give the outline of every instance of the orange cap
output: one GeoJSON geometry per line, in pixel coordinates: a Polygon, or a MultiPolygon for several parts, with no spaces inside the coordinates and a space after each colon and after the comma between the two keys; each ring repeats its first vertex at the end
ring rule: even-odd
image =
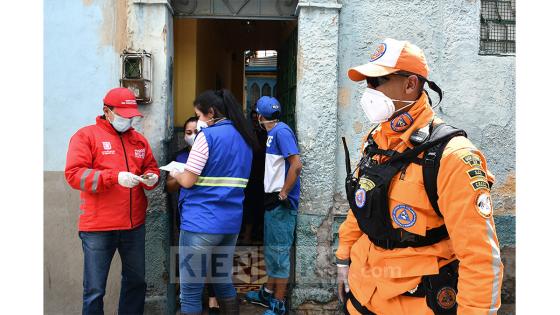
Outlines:
{"type": "Polygon", "coordinates": [[[364,80],[368,77],[375,77],[384,76],[399,71],[404,71],[420,75],[427,79],[429,70],[423,51],[418,47],[407,41],[401,41],[389,38],[386,38],[377,48],[370,58],[370,62],[359,66],[354,67],[348,70],[348,75],[351,80],[356,81],[364,80]]]}

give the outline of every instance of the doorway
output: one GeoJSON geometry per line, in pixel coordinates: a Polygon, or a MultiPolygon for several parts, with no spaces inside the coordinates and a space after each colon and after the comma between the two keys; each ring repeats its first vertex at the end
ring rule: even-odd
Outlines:
{"type": "MultiPolygon", "coordinates": [[[[173,72],[174,118],[174,136],[169,148],[169,156],[185,147],[183,124],[190,117],[194,116],[192,103],[196,96],[205,90],[226,88],[232,91],[247,118],[251,120],[251,113],[259,97],[265,95],[276,96],[282,105],[282,121],[288,124],[295,132],[296,128],[295,111],[297,39],[297,20],[272,20],[185,18],[175,17],[174,22],[174,68],[173,72]]],[[[266,281],[266,275],[262,245],[262,231],[263,219],[262,214],[251,214],[256,216],[253,221],[251,243],[239,243],[234,262],[234,284],[239,294],[256,289],[266,281]]],[[[177,247],[178,238],[176,209],[170,212],[170,244],[177,247]]],[[[240,232],[246,231],[246,221],[240,232]]],[[[246,198],[251,198],[250,193],[246,193],[246,198]]]]}

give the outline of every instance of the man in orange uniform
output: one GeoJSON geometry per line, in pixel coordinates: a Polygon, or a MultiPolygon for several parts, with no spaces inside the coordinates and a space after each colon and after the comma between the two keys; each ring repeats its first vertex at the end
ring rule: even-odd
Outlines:
{"type": "Polygon", "coordinates": [[[355,314],[495,314],[500,306],[500,298],[503,270],[493,217],[490,189],[495,177],[488,171],[485,157],[466,137],[464,132],[444,124],[440,119],[436,118],[427,93],[424,89],[425,82],[442,97],[441,89],[428,79],[428,67],[423,53],[420,48],[407,42],[387,38],[380,44],[368,63],[350,69],[347,74],[352,81],[367,80],[367,87],[361,100],[362,108],[370,121],[376,125],[364,140],[362,147],[362,158],[356,170],[347,177],[347,195],[351,208],[346,219],[339,229],[339,246],[336,253],[338,273],[338,293],[347,313],[355,314]]]}

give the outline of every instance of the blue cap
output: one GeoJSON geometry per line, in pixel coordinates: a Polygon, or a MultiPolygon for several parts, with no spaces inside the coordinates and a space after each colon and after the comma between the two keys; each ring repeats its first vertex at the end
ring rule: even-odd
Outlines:
{"type": "Polygon", "coordinates": [[[259,114],[267,118],[270,118],[276,112],[281,112],[281,107],[279,102],[276,98],[268,96],[262,96],[257,102],[256,110],[258,114],[259,114]]]}

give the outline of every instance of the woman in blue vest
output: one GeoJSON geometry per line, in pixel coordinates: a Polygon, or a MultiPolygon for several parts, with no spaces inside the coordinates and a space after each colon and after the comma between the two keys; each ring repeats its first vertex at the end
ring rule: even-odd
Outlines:
{"type": "Polygon", "coordinates": [[[252,148],[257,144],[248,123],[245,119],[235,98],[228,90],[212,91],[208,90],[198,96],[194,102],[195,112],[199,119],[197,125],[200,130],[196,137],[184,172],[170,172],[186,190],[186,194],[180,205],[181,217],[179,248],[181,293],[180,298],[182,314],[202,314],[201,300],[204,283],[207,277],[213,286],[223,314],[239,314],[239,308],[236,293],[231,280],[231,273],[235,246],[242,221],[244,193],[250,174],[252,158],[252,148]]]}

